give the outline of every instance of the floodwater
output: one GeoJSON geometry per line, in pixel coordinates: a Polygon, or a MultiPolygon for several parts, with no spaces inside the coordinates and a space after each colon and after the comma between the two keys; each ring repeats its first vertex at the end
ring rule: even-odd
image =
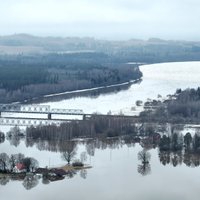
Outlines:
{"type": "MultiPolygon", "coordinates": [[[[73,176],[69,177],[53,182],[44,182],[41,177],[37,177],[37,181],[29,182],[25,184],[24,180],[9,181],[4,185],[0,185],[1,199],[6,200],[14,199],[18,200],[23,199],[35,200],[36,199],[40,200],[47,199],[51,200],[58,199],[63,200],[67,198],[73,200],[83,199],[85,200],[92,199],[103,200],[101,199],[115,200],[128,199],[153,200],[158,199],[175,200],[180,199],[195,200],[199,199],[199,188],[200,182],[199,165],[200,155],[195,161],[198,165],[187,166],[189,162],[185,160],[184,153],[170,152],[170,162],[167,162],[167,158],[164,153],[159,151],[159,149],[145,146],[141,147],[138,143],[126,142],[119,139],[109,139],[102,141],[97,140],[83,143],[78,141],[77,148],[77,152],[76,157],[79,157],[81,152],[86,152],[87,158],[86,163],[93,167],[86,170],[76,172],[73,176]],[[148,164],[144,166],[138,158],[138,154],[143,148],[147,149],[151,156],[148,164]]],[[[64,165],[65,163],[61,158],[61,152],[52,152],[43,149],[50,148],[47,144],[45,148],[40,144],[36,144],[33,148],[26,148],[22,141],[17,152],[26,149],[26,155],[30,155],[40,160],[44,164],[54,165],[59,163],[64,165]],[[44,150],[39,150],[39,148],[44,150]]],[[[10,146],[13,152],[15,148],[10,146]]],[[[191,154],[191,159],[194,157],[191,154]]]]}
{"type": "Polygon", "coordinates": [[[179,62],[175,63],[166,63],[147,65],[139,66],[143,74],[143,81],[136,84],[132,84],[127,90],[123,90],[118,92],[112,92],[108,94],[101,94],[95,97],[79,97],[52,102],[52,101],[44,103],[42,104],[49,105],[53,108],[78,109],[82,109],[86,113],[92,113],[97,112],[105,114],[110,111],[115,114],[121,112],[125,114],[134,114],[133,107],[135,107],[135,102],[138,100],[146,101],[148,98],[153,99],[157,98],[158,94],[162,95],[162,97],[166,97],[166,95],[175,93],[177,88],[183,88],[181,89],[192,88],[196,88],[199,86],[200,62],[179,62]]]}
{"type": "MultiPolygon", "coordinates": [[[[158,148],[146,147],[132,142],[128,143],[121,140],[112,141],[108,139],[103,141],[99,140],[95,140],[90,142],[77,142],[76,158],[80,158],[81,152],[86,152],[87,156],[86,163],[93,168],[81,171],[70,177],[67,177],[62,180],[52,182],[44,183],[41,177],[36,177],[33,182],[25,183],[25,180],[10,180],[7,182],[0,180],[0,188],[1,200],[9,200],[13,199],[18,200],[26,199],[33,200],[53,200],[57,199],[62,200],[66,199],[75,200],[90,200],[94,199],[99,200],[130,200],[134,199],[141,200],[175,200],[179,199],[186,200],[199,200],[200,178],[199,165],[187,164],[184,158],[184,152],[178,154],[170,152],[170,162],[164,162],[162,155],[158,148]],[[138,160],[138,154],[143,148],[147,149],[151,156],[148,166],[142,166],[141,160],[138,160]],[[173,161],[178,159],[178,163],[173,161]]],[[[141,84],[134,84],[127,90],[116,92],[118,93],[103,94],[96,97],[80,97],[53,102],[44,103],[54,108],[72,109],[82,109],[87,113],[97,112],[106,113],[111,110],[114,114],[121,111],[127,113],[131,112],[131,107],[135,106],[135,101],[139,99],[144,101],[148,98],[157,98],[158,93],[163,96],[174,93],[177,88],[199,87],[200,62],[186,62],[182,63],[169,63],[140,66],[144,76],[141,84]]],[[[23,153],[27,157],[33,157],[38,160],[41,167],[49,166],[52,167],[61,166],[67,163],[61,157],[62,152],[60,152],[59,143],[55,145],[40,141],[36,143],[28,143],[24,141],[6,141],[0,144],[0,151],[9,154],[23,153]]],[[[183,134],[192,129],[183,129],[183,134]]],[[[1,126],[0,130],[4,130],[1,126]]],[[[197,130],[193,129],[193,133],[197,130]]],[[[200,163],[198,159],[196,163],[200,163]]]]}

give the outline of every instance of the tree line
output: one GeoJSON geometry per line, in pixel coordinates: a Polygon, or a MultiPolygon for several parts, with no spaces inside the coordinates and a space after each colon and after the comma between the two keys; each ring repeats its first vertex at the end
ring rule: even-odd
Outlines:
{"type": "Polygon", "coordinates": [[[55,140],[55,141],[60,139],[63,140],[70,140],[70,139],[83,137],[83,138],[87,137],[91,138],[100,137],[114,137],[118,136],[136,134],[136,127],[131,118],[123,116],[120,117],[116,116],[103,116],[93,115],[90,119],[86,120],[78,121],[74,121],[67,123],[63,123],[59,126],[53,125],[32,127],[27,127],[26,132],[26,134],[27,138],[38,139],[55,140]]]}
{"type": "Polygon", "coordinates": [[[38,166],[38,161],[34,158],[29,157],[25,157],[24,154],[18,153],[20,154],[11,154],[10,156],[5,153],[1,153],[0,156],[0,172],[6,173],[10,172],[14,172],[15,168],[17,165],[18,164],[22,164],[26,172],[33,172],[38,166]]]}
{"type": "Polygon", "coordinates": [[[137,66],[131,66],[120,63],[113,63],[114,58],[105,54],[99,53],[88,53],[66,54],[58,54],[39,55],[21,55],[15,56],[13,55],[7,56],[0,55],[0,103],[7,103],[15,101],[21,101],[54,93],[84,89],[95,87],[104,86],[126,82],[132,80],[136,80],[141,78],[142,74],[137,66]]]}
{"type": "Polygon", "coordinates": [[[153,109],[147,109],[139,115],[143,121],[161,122],[180,123],[198,123],[200,118],[200,88],[196,88],[198,89],[187,89],[182,91],[181,89],[177,89],[176,93],[174,95],[170,95],[168,99],[163,102],[155,100],[154,100],[150,102],[146,102],[145,105],[150,106],[157,106],[153,109]]]}

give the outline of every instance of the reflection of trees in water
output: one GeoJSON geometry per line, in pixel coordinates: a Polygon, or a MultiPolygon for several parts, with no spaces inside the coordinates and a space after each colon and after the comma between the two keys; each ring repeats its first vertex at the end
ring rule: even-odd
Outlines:
{"type": "Polygon", "coordinates": [[[175,168],[177,165],[181,165],[183,161],[183,156],[182,151],[173,152],[167,151],[160,151],[159,154],[159,158],[161,163],[164,165],[170,164],[174,166],[175,168]]]}
{"type": "Polygon", "coordinates": [[[20,144],[20,141],[23,137],[24,139],[24,134],[22,132],[19,128],[20,127],[16,126],[12,128],[11,128],[9,132],[6,134],[6,138],[10,143],[12,145],[16,147],[20,144]]]}
{"type": "Polygon", "coordinates": [[[42,178],[42,183],[46,185],[50,183],[50,181],[47,175],[43,175],[42,178]]]}
{"type": "Polygon", "coordinates": [[[82,169],[80,172],[80,177],[82,177],[84,179],[88,178],[87,177],[87,170],[86,169],[82,169]]]}
{"type": "Polygon", "coordinates": [[[7,140],[11,143],[9,144],[12,145],[16,147],[19,146],[21,138],[17,136],[13,136],[8,138],[7,136],[7,140]]]}
{"type": "Polygon", "coordinates": [[[0,131],[0,143],[4,143],[5,139],[5,134],[4,133],[0,131]]]}
{"type": "Polygon", "coordinates": [[[11,179],[7,176],[1,176],[0,181],[0,185],[1,185],[5,186],[10,180],[11,179]]]}
{"type": "Polygon", "coordinates": [[[37,186],[39,182],[39,176],[37,175],[27,175],[24,179],[22,185],[23,183],[24,188],[28,190],[29,190],[37,186]]]}
{"type": "Polygon", "coordinates": [[[69,170],[66,175],[66,178],[72,178],[78,173],[74,170],[69,170]]]}
{"type": "Polygon", "coordinates": [[[139,164],[138,167],[138,173],[139,173],[144,176],[150,174],[151,172],[151,167],[149,163],[142,163],[144,164],[139,164]]]}
{"type": "Polygon", "coordinates": [[[73,141],[74,145],[85,145],[86,147],[86,151],[90,156],[94,156],[95,152],[95,149],[108,149],[106,148],[113,149],[120,148],[124,145],[126,145],[129,147],[131,147],[135,145],[135,141],[133,137],[129,137],[123,138],[117,137],[119,138],[109,138],[111,139],[105,138],[88,139],[84,140],[50,140],[52,139],[46,140],[38,139],[36,140],[29,138],[26,139],[26,146],[29,147],[34,145],[35,144],[38,149],[41,150],[45,150],[55,152],[65,152],[69,150],[69,141],[73,141]]]}
{"type": "Polygon", "coordinates": [[[161,139],[159,145],[159,155],[160,161],[163,165],[170,164],[174,166],[175,167],[182,164],[183,163],[187,165],[192,167],[199,166],[200,164],[200,134],[198,133],[197,133],[192,137],[190,133],[188,131],[183,138],[182,134],[173,133],[169,136],[164,135],[161,139]]]}
{"type": "MultiPolygon", "coordinates": [[[[56,181],[60,181],[64,179],[64,178],[68,178],[70,179],[77,175],[77,171],[73,170],[69,170],[65,176],[59,176],[48,174],[38,175],[34,173],[30,173],[26,174],[25,173],[21,174],[6,174],[1,176],[0,179],[0,185],[4,186],[10,182],[11,181],[15,181],[22,182],[22,184],[26,190],[30,190],[37,186],[41,180],[41,183],[46,184],[46,185],[56,181]]],[[[86,179],[87,177],[87,170],[85,169],[81,170],[80,171],[80,176],[81,178],[86,179]]]]}
{"type": "Polygon", "coordinates": [[[138,173],[139,173],[144,176],[150,174],[151,170],[151,167],[149,162],[151,157],[150,153],[148,151],[143,149],[142,151],[138,152],[138,160],[142,163],[138,165],[138,173]]]}
{"type": "Polygon", "coordinates": [[[159,158],[161,163],[164,165],[170,164],[170,152],[166,151],[167,152],[163,151],[164,152],[160,151],[159,154],[159,158]]]}
{"type": "Polygon", "coordinates": [[[200,154],[195,152],[180,151],[176,152],[170,151],[161,151],[159,152],[159,156],[160,162],[164,165],[165,165],[169,164],[174,166],[175,167],[179,165],[186,164],[186,166],[191,167],[196,167],[200,165],[200,154]]]}
{"type": "MultiPolygon", "coordinates": [[[[164,135],[160,138],[159,134],[151,134],[151,136],[145,137],[137,141],[134,137],[126,136],[128,137],[109,138],[111,139],[105,138],[101,138],[91,139],[79,141],[73,141],[75,146],[80,145],[85,145],[87,154],[90,156],[95,156],[95,149],[101,149],[101,150],[109,148],[110,149],[115,149],[120,148],[124,145],[131,147],[135,145],[135,142],[139,141],[143,148],[148,149],[159,147],[159,156],[160,162],[164,165],[170,164],[174,166],[180,165],[184,163],[188,166],[198,166],[200,161],[199,148],[200,150],[200,136],[196,135],[192,137],[189,133],[184,137],[179,133],[175,132],[182,128],[173,128],[176,126],[171,126],[171,135],[164,135]]],[[[65,152],[67,153],[70,149],[69,141],[61,140],[34,140],[30,139],[32,140],[27,140],[27,146],[31,145],[36,144],[37,148],[41,150],[47,150],[55,152],[65,152]]]]}
{"type": "Polygon", "coordinates": [[[200,154],[196,153],[196,154],[189,152],[185,152],[184,155],[184,161],[183,161],[187,166],[192,167],[196,167],[200,165],[200,154]]]}
{"type": "Polygon", "coordinates": [[[53,126],[47,127],[40,127],[41,129],[38,136],[37,132],[39,128],[33,129],[35,128],[28,129],[29,134],[36,137],[31,138],[29,137],[26,138],[26,145],[27,147],[35,145],[40,150],[46,150],[54,152],[61,152],[65,157],[65,159],[68,163],[74,157],[73,153],[77,151],[75,150],[71,151],[71,144],[73,143],[74,146],[85,145],[86,151],[89,156],[95,156],[95,149],[99,149],[103,150],[108,148],[113,149],[121,148],[125,145],[131,148],[137,142],[145,149],[150,149],[158,147],[159,153],[160,162],[164,165],[170,164],[176,166],[184,163],[188,166],[198,166],[200,163],[200,134],[196,134],[192,137],[190,133],[188,133],[183,137],[180,132],[183,128],[183,126],[178,126],[166,124],[164,125],[155,126],[152,124],[142,124],[142,126],[137,127],[140,131],[143,137],[135,136],[129,136],[106,138],[106,135],[102,135],[102,137],[96,138],[93,132],[96,126],[99,130],[99,131],[103,130],[101,125],[106,127],[111,125],[115,128],[118,128],[120,125],[120,131],[124,132],[124,125],[128,125],[129,129],[131,127],[135,130],[136,126],[132,127],[128,119],[118,119],[107,121],[103,118],[94,117],[94,121],[98,122],[95,126],[91,126],[91,122],[88,122],[79,124],[75,122],[69,126],[63,125],[61,127],[57,128],[53,126]],[[84,135],[84,130],[86,130],[86,134],[92,134],[93,139],[89,139],[78,141],[69,142],[72,137],[71,133],[76,135],[72,136],[80,136],[78,134],[84,135]],[[66,133],[63,137],[61,133],[63,133],[66,132],[66,133]],[[157,134],[163,132],[166,134],[157,134]],[[124,124],[121,122],[124,120],[124,124]]]}

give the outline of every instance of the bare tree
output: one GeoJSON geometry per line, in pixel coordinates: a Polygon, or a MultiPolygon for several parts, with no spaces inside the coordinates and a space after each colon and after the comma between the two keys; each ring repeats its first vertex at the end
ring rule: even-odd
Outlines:
{"type": "Polygon", "coordinates": [[[5,140],[5,134],[4,133],[0,131],[0,143],[3,143],[5,140]]]}
{"type": "Polygon", "coordinates": [[[75,157],[76,153],[76,146],[75,142],[71,141],[70,140],[67,144],[66,149],[66,151],[62,153],[62,157],[66,162],[67,160],[68,166],[74,157],[75,157]]]}
{"type": "Polygon", "coordinates": [[[149,162],[151,157],[150,153],[143,149],[143,150],[138,153],[138,160],[142,161],[140,162],[142,163],[138,165],[138,172],[144,176],[150,173],[151,172],[151,168],[149,162]]]}
{"type": "Polygon", "coordinates": [[[143,150],[139,152],[138,155],[138,160],[139,160],[143,163],[149,163],[151,157],[150,153],[145,150],[143,150]]]}
{"type": "Polygon", "coordinates": [[[24,165],[27,172],[31,172],[29,171],[33,172],[38,166],[38,161],[37,160],[33,158],[27,157],[28,158],[24,158],[22,161],[24,165]]]}
{"type": "Polygon", "coordinates": [[[1,153],[0,156],[0,169],[5,172],[8,170],[9,164],[9,156],[5,153],[1,153]]]}

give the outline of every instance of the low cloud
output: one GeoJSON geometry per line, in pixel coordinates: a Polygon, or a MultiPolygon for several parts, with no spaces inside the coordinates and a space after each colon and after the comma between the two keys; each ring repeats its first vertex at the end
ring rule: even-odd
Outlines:
{"type": "Polygon", "coordinates": [[[198,22],[200,15],[199,10],[200,2],[196,0],[176,0],[172,1],[162,0],[102,0],[45,0],[41,1],[37,0],[8,0],[6,1],[2,1],[0,10],[1,14],[0,22],[1,30],[0,34],[2,35],[6,34],[21,33],[21,32],[39,35],[78,36],[91,36],[108,39],[113,38],[118,39],[141,38],[158,37],[166,39],[175,39],[200,40],[200,28],[198,22]]]}

